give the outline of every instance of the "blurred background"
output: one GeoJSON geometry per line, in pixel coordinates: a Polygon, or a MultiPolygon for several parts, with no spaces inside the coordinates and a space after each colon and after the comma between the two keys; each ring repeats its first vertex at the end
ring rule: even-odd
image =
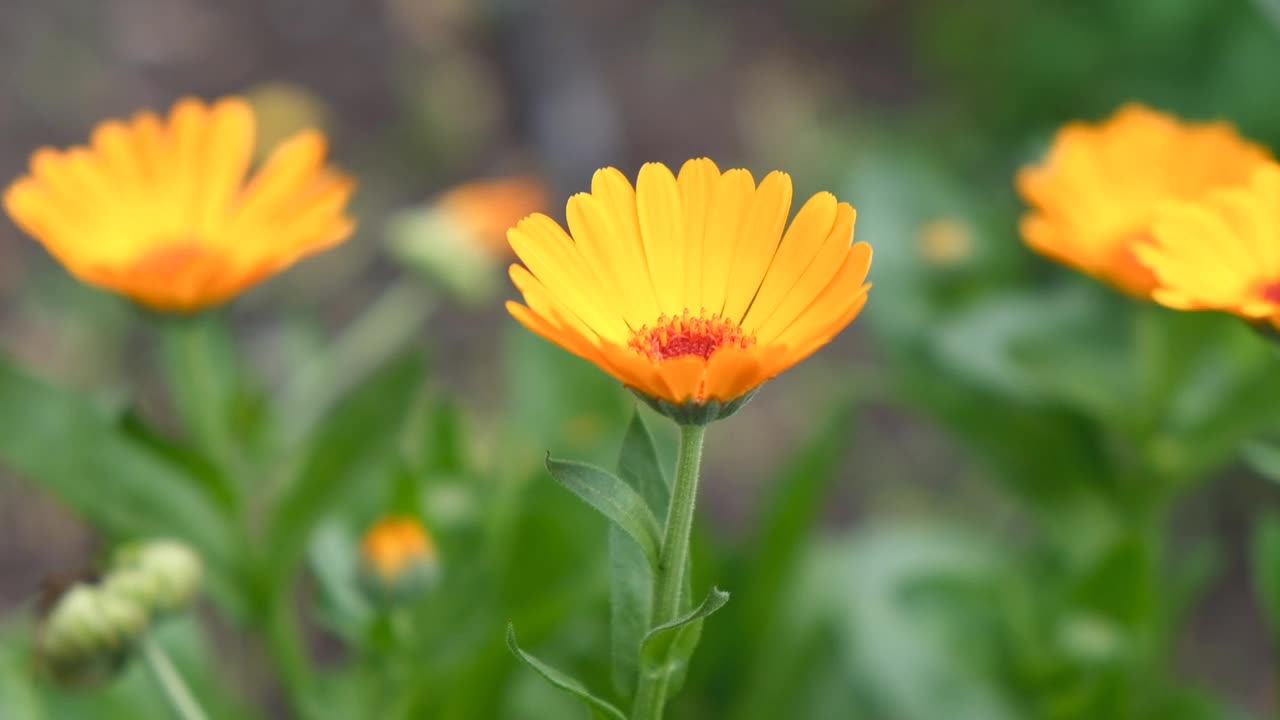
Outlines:
{"type": "MultiPolygon", "coordinates": [[[[359,177],[356,237],[254,290],[231,309],[239,353],[268,395],[360,321],[383,355],[356,363],[366,370],[408,352],[430,370],[422,383],[470,429],[459,476],[522,475],[512,534],[539,540],[512,544],[524,568],[492,584],[494,615],[475,629],[475,643],[499,643],[504,622],[553,587],[577,586],[582,598],[535,612],[525,644],[607,683],[590,659],[607,647],[607,585],[598,523],[536,470],[545,449],[612,464],[634,402],[604,376],[515,326],[500,302],[512,294],[496,256],[473,277],[450,277],[450,251],[413,250],[434,241],[426,218],[443,192],[479,178],[538,177],[559,220],[568,194],[587,188],[595,168],[614,165],[633,178],[641,163],[709,156],[721,166],[790,172],[799,198],[827,188],[859,209],[856,236],[875,247],[870,305],[850,330],[709,434],[696,588],[714,582],[737,593],[725,616],[712,617],[676,717],[934,718],[1267,717],[1277,713],[1277,635],[1256,595],[1252,533],[1260,510],[1278,505],[1280,487],[1239,463],[1239,447],[1274,430],[1276,383],[1265,344],[1226,318],[1179,316],[1140,306],[1028,252],[1017,237],[1016,168],[1037,159],[1062,122],[1101,118],[1131,99],[1193,118],[1229,118],[1251,139],[1280,149],[1280,105],[1273,93],[1280,54],[1280,6],[1267,0],[824,0],[721,2],[375,0],[4,0],[0,15],[0,181],[19,176],[37,146],[82,144],[98,121],[194,96],[246,95],[258,111],[263,146],[307,125],[327,130],[334,162],[359,177]],[[1160,506],[1168,539],[1156,560],[1133,549],[1126,531],[1149,505],[1160,506]],[[1147,472],[1171,491],[1140,502],[1147,472]],[[1160,580],[1135,591],[1129,585],[1153,573],[1160,580]]],[[[143,317],[125,303],[77,284],[6,217],[0,220],[0,336],[4,352],[45,378],[171,427],[175,420],[152,361],[143,317]]],[[[0,463],[0,637],[18,637],[44,580],[94,563],[109,542],[82,507],[112,503],[113,487],[92,484],[81,508],[0,463]]],[[[579,717],[500,651],[468,666],[478,700],[448,708],[420,698],[417,717],[579,717]]],[[[219,659],[211,667],[244,712],[291,717],[248,631],[208,610],[200,622],[219,659]]],[[[448,533],[499,510],[460,479],[425,496],[446,569],[468,561],[449,552],[448,533]]],[[[358,534],[383,498],[367,485],[318,514],[312,554],[327,522],[358,534]]],[[[315,617],[305,621],[308,652],[336,673],[353,657],[351,639],[315,617]]],[[[324,603],[314,567],[300,577],[299,603],[324,603]]],[[[53,699],[49,717],[88,717],[86,701],[53,699]]],[[[0,672],[27,673],[20,652],[0,653],[0,672]]],[[[665,425],[650,417],[661,444],[671,442],[665,425]]]]}

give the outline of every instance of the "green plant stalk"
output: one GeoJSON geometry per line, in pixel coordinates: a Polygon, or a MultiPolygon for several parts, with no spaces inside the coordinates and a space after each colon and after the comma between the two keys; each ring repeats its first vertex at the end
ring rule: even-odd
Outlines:
{"type": "Polygon", "coordinates": [[[156,641],[145,634],[139,643],[146,663],[156,679],[166,699],[174,711],[175,715],[182,720],[207,720],[207,716],[167,655],[156,641]]]}
{"type": "MultiPolygon", "coordinates": [[[[689,550],[706,425],[681,424],[677,462],[655,582],[652,628],[676,619],[680,614],[689,562],[689,550]]],[[[654,676],[645,672],[642,657],[632,715],[633,720],[658,720],[662,717],[667,693],[667,679],[665,673],[654,676]]]]}
{"type": "Polygon", "coordinates": [[[247,461],[229,423],[231,408],[224,403],[228,390],[224,385],[217,365],[231,359],[220,356],[217,342],[224,318],[216,311],[206,311],[196,316],[159,316],[158,323],[161,333],[161,349],[170,399],[181,418],[186,431],[197,447],[207,453],[218,468],[219,492],[234,502],[239,502],[247,461]]]}

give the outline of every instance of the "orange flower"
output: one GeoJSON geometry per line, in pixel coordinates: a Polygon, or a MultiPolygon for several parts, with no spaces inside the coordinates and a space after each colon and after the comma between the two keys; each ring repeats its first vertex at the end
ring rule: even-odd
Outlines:
{"type": "Polygon", "coordinates": [[[506,239],[506,230],[524,217],[544,210],[550,201],[543,183],[532,177],[510,177],[475,181],[456,186],[445,192],[437,199],[436,206],[451,221],[468,235],[469,240],[494,256],[507,257],[511,251],[506,239]]]}
{"type": "Polygon", "coordinates": [[[596,172],[590,193],[575,194],[566,205],[570,235],[546,215],[530,215],[509,232],[510,244],[524,264],[511,266],[511,276],[527,304],[508,303],[509,312],[529,329],[600,366],[656,406],[683,422],[707,422],[732,412],[753,389],[823,346],[856,316],[866,301],[870,246],[852,243],[855,209],[826,192],[813,195],[786,228],[792,198],[791,178],[782,172],[769,173],[757,186],[748,170],[736,169],[721,173],[711,160],[701,159],[686,162],[676,178],[663,164],[651,163],[641,168],[635,188],[616,168],[596,172]]]}
{"type": "Polygon", "coordinates": [[[1153,300],[1172,308],[1187,310],[1219,310],[1233,313],[1251,321],[1267,320],[1280,329],[1280,164],[1266,163],[1256,169],[1248,186],[1212,190],[1201,202],[1186,202],[1170,205],[1159,213],[1153,227],[1153,239],[1135,248],[1138,259],[1152,272],[1157,282],[1152,293],[1153,300]]]}
{"type": "Polygon", "coordinates": [[[41,242],[74,276],[89,284],[111,289],[161,311],[192,311],[220,303],[305,256],[344,241],[355,225],[343,213],[354,186],[353,180],[325,166],[326,142],[317,131],[302,131],[273,151],[260,170],[246,182],[255,136],[255,118],[248,104],[240,98],[225,98],[210,105],[188,97],[175,104],[166,121],[145,110],[127,121],[109,120],[94,130],[90,146],[61,151],[44,147],[33,154],[29,174],[16,180],[4,193],[3,204],[17,224],[41,242]]]}
{"type": "Polygon", "coordinates": [[[395,580],[404,574],[411,566],[421,563],[433,563],[435,559],[435,547],[425,529],[417,519],[407,516],[388,516],[380,519],[367,530],[362,542],[362,556],[367,566],[384,580],[395,580]]]}
{"type": "Polygon", "coordinates": [[[1243,139],[1225,122],[1189,123],[1133,103],[1123,107],[1101,124],[1070,123],[1059,131],[1043,164],[1025,168],[1017,175],[1017,188],[1033,209],[1021,221],[1022,236],[1032,249],[1108,282],[1133,295],[1147,297],[1155,279],[1133,256],[1134,245],[1148,239],[1157,207],[1170,200],[1194,200],[1214,188],[1244,183],[1255,166],[1269,158],[1267,150],[1243,139]]]}

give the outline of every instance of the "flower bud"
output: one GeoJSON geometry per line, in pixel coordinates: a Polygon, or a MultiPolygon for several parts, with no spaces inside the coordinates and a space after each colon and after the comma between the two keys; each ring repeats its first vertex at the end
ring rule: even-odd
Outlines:
{"type": "Polygon", "coordinates": [[[199,557],[186,546],[175,541],[158,540],[127,546],[118,551],[113,569],[104,582],[104,587],[117,594],[130,598],[143,605],[149,612],[158,613],[180,610],[191,603],[199,587],[202,574],[202,566],[199,557]]]}
{"type": "Polygon", "coordinates": [[[361,547],[361,584],[366,593],[374,600],[383,604],[396,604],[412,600],[433,585],[438,573],[437,551],[430,536],[418,519],[406,516],[388,516],[377,521],[365,533],[361,547]]]}
{"type": "Polygon", "coordinates": [[[500,274],[512,252],[506,240],[507,229],[526,216],[544,209],[547,204],[547,191],[538,179],[527,177],[511,177],[476,181],[457,186],[442,194],[426,207],[417,207],[398,213],[389,224],[388,239],[393,255],[408,266],[424,274],[462,302],[477,303],[489,301],[498,291],[500,274]]]}
{"type": "Polygon", "coordinates": [[[62,595],[44,618],[38,630],[37,651],[43,665],[56,680],[70,684],[87,685],[105,681],[122,667],[136,638],[145,630],[148,620],[147,610],[133,599],[108,592],[103,588],[78,583],[62,595]]]}

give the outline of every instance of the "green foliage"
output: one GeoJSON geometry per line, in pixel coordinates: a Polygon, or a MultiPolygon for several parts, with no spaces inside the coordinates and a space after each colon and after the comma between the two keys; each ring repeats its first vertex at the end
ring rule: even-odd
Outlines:
{"type": "MultiPolygon", "coordinates": [[[[663,678],[671,720],[1003,720],[1238,720],[1270,711],[1271,667],[1212,666],[1219,654],[1234,657],[1280,643],[1280,518],[1273,511],[1280,479],[1280,384],[1274,340],[1224,314],[1175,312],[1132,300],[1027,250],[1018,238],[1019,203],[1010,180],[1064,121],[1100,117],[1135,98],[1195,117],[1226,117],[1251,137],[1280,149],[1280,105],[1264,89],[1280,55],[1273,0],[931,1],[903,10],[892,3],[795,3],[766,14],[817,36],[799,36],[834,69],[889,57],[893,69],[876,82],[845,72],[858,96],[841,97],[822,73],[788,71],[784,45],[721,83],[787,112],[752,113],[733,136],[753,170],[776,164],[813,190],[829,188],[858,208],[857,236],[875,245],[870,303],[851,331],[712,429],[689,587],[721,586],[675,621],[653,628],[654,569],[670,496],[671,427],[603,372],[501,317],[495,302],[437,313],[432,290],[457,291],[468,303],[490,296],[500,273],[491,258],[440,251],[439,221],[405,211],[388,230],[401,254],[447,281],[430,290],[400,277],[332,337],[320,321],[237,300],[237,315],[139,316],[143,343],[128,343],[122,304],[60,282],[13,303],[14,354],[76,356],[33,372],[11,356],[0,357],[0,466],[64,506],[96,537],[99,558],[126,541],[171,536],[195,546],[210,569],[208,601],[197,615],[172,618],[157,635],[212,717],[544,720],[569,717],[626,718],[641,674],[663,678]],[[394,607],[370,597],[360,582],[362,533],[388,512],[422,518],[437,551],[440,575],[430,588],[394,607]],[[1248,528],[1250,612],[1232,613],[1229,635],[1202,599],[1245,590],[1234,528],[1248,528]],[[966,240],[954,258],[931,257],[921,246],[926,227],[943,220],[966,240]],[[514,629],[555,668],[518,647],[514,629]],[[843,42],[853,33],[876,34],[877,43],[843,42]],[[778,117],[803,132],[776,132],[778,117]],[[500,326],[495,353],[483,338],[500,326]]],[[[3,600],[19,599],[0,621],[0,719],[169,720],[151,679],[135,661],[108,687],[72,692],[56,686],[32,658],[41,621],[29,587],[4,587],[3,600]]],[[[688,60],[730,58],[737,25],[680,3],[652,17],[667,74],[694,79],[720,71],[688,60]],[[680,56],[681,32],[694,37],[697,53],[680,56]]],[[[371,209],[392,194],[362,178],[371,209]]],[[[474,28],[481,34],[510,20],[499,13],[474,28]]]]}
{"type": "Polygon", "coordinates": [[[689,662],[698,644],[701,634],[703,620],[724,606],[729,601],[729,593],[713,588],[699,606],[669,622],[656,626],[645,635],[641,645],[641,669],[646,676],[657,679],[661,687],[665,687],[667,697],[674,695],[683,685],[689,662]]]}
{"type": "Polygon", "coordinates": [[[0,455],[6,466],[45,488],[98,529],[110,534],[116,541],[159,536],[177,537],[198,548],[212,566],[225,573],[229,567],[235,535],[224,512],[197,479],[123,429],[118,420],[75,391],[59,388],[18,369],[9,360],[0,358],[0,407],[10,409],[0,413],[0,455]]]}
{"type": "Polygon", "coordinates": [[[642,497],[626,483],[605,470],[581,463],[555,460],[548,456],[546,463],[548,471],[556,481],[602,514],[616,527],[623,531],[640,548],[651,567],[657,567],[661,531],[658,522],[642,497]]]}
{"type": "MultiPolygon", "coordinates": [[[[624,697],[631,697],[639,670],[639,656],[643,639],[651,627],[653,583],[651,567],[639,546],[627,539],[618,528],[609,528],[610,632],[612,663],[612,677],[615,689],[624,697]]],[[[645,499],[655,516],[665,518],[669,496],[669,482],[663,470],[653,438],[641,415],[637,412],[627,427],[618,462],[619,475],[645,499]]]]}
{"type": "Polygon", "coordinates": [[[580,682],[523,651],[518,645],[513,625],[508,625],[506,637],[508,646],[519,658],[553,685],[579,698],[592,708],[593,717],[617,720],[627,720],[622,712],[605,701],[595,696],[580,682]]]}
{"type": "Polygon", "coordinates": [[[1280,514],[1268,513],[1260,518],[1253,532],[1252,553],[1252,569],[1259,599],[1273,635],[1280,638],[1280,514]]]}

